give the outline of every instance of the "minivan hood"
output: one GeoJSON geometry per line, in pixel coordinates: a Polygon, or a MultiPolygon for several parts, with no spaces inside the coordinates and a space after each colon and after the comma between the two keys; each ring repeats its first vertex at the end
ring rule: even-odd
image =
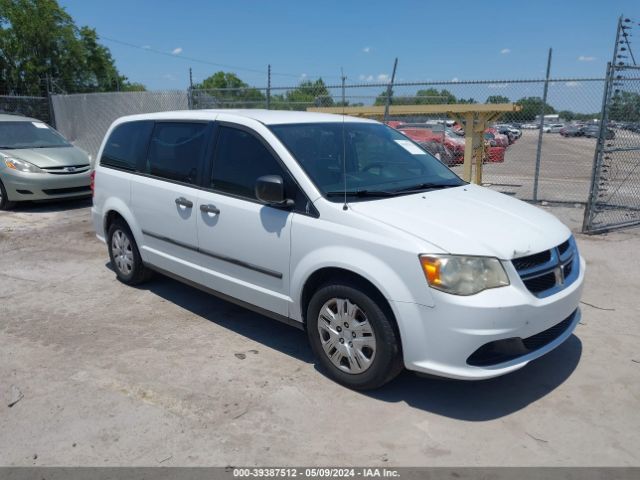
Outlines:
{"type": "Polygon", "coordinates": [[[0,154],[10,157],[13,157],[24,160],[41,168],[45,168],[78,165],[88,165],[90,162],[88,155],[81,150],[73,146],[67,147],[40,148],[26,149],[10,149],[0,150],[0,154]]]}
{"type": "MultiPolygon", "coordinates": [[[[470,184],[464,186],[372,201],[350,202],[350,208],[355,212],[397,228],[417,237],[448,253],[496,257],[506,260],[550,249],[565,241],[571,234],[570,230],[552,215],[534,206],[489,189],[470,184]]],[[[432,253],[427,251],[419,253],[432,253]]]]}

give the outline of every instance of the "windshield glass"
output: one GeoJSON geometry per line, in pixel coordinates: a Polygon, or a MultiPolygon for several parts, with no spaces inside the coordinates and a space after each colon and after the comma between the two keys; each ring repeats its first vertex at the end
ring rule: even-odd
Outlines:
{"type": "Polygon", "coordinates": [[[269,127],[289,150],[322,193],[329,198],[346,189],[349,194],[404,193],[415,190],[464,185],[463,181],[432,155],[400,133],[384,125],[375,123],[336,122],[336,123],[295,124],[276,125],[269,127]]]}
{"type": "Polygon", "coordinates": [[[51,148],[56,147],[66,147],[71,146],[64,137],[44,123],[40,122],[24,121],[9,121],[5,122],[0,122],[0,148],[7,149],[51,148]]]}

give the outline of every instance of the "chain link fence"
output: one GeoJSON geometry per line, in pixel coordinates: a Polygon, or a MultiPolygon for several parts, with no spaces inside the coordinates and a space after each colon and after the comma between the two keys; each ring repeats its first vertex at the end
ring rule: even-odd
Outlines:
{"type": "Polygon", "coordinates": [[[603,113],[603,125],[598,134],[598,142],[595,154],[594,171],[589,199],[586,210],[583,231],[591,233],[595,233],[632,225],[640,224],[640,67],[623,65],[610,66],[607,87],[605,91],[603,113]]]}
{"type": "MultiPolygon", "coordinates": [[[[571,127],[567,135],[560,131],[560,124],[564,127],[597,125],[600,114],[602,94],[605,82],[600,78],[566,78],[542,80],[453,81],[445,82],[375,83],[326,85],[321,80],[305,82],[295,87],[253,88],[190,90],[191,108],[262,108],[303,111],[311,107],[339,107],[450,104],[503,103],[517,103],[523,106],[521,111],[503,115],[486,134],[484,181],[493,188],[525,200],[573,203],[586,203],[589,192],[596,140],[590,136],[576,135],[571,127]],[[545,83],[548,89],[547,102],[543,103],[545,83]],[[514,127],[511,135],[504,123],[514,127]],[[540,126],[544,133],[540,136],[540,126]]],[[[460,170],[465,141],[447,114],[431,115],[394,116],[392,107],[388,122],[442,157],[455,170],[460,170]]]]}
{"type": "Polygon", "coordinates": [[[311,107],[392,106],[387,120],[389,124],[422,143],[460,174],[465,140],[447,114],[429,115],[393,116],[393,105],[504,103],[516,103],[522,106],[522,111],[504,114],[485,134],[486,159],[483,180],[489,187],[524,200],[585,204],[588,198],[597,138],[575,133],[579,128],[596,126],[600,115],[605,80],[598,78],[559,78],[544,80],[512,80],[387,83],[371,83],[327,85],[322,80],[308,81],[292,87],[206,89],[190,89],[186,91],[132,92],[68,95],[53,95],[52,100],[58,129],[73,142],[94,155],[110,123],[122,115],[170,110],[223,108],[228,109],[260,108],[303,111],[311,107]],[[545,83],[548,89],[547,102],[543,102],[545,83]]]}
{"type": "Polygon", "coordinates": [[[50,105],[48,97],[31,96],[9,95],[0,95],[0,114],[8,114],[28,116],[52,124],[53,120],[50,113],[50,105]]]}
{"type": "Polygon", "coordinates": [[[136,114],[150,113],[162,111],[185,110],[189,109],[189,94],[185,91],[158,91],[154,92],[119,92],[63,95],[52,95],[52,103],[55,114],[57,129],[70,141],[90,154],[95,158],[104,136],[112,122],[122,116],[136,114]]]}

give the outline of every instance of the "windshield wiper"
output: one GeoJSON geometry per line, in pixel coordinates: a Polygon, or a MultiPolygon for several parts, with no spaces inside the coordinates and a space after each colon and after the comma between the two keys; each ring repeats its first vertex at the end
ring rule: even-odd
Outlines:
{"type": "Polygon", "coordinates": [[[355,191],[331,191],[326,193],[326,197],[344,197],[346,192],[346,196],[367,197],[390,197],[395,196],[399,193],[389,191],[371,190],[357,190],[355,191]]]}
{"type": "Polygon", "coordinates": [[[425,183],[424,183],[419,184],[397,190],[394,190],[394,193],[404,193],[417,192],[430,189],[441,189],[461,186],[462,184],[425,183]]]}

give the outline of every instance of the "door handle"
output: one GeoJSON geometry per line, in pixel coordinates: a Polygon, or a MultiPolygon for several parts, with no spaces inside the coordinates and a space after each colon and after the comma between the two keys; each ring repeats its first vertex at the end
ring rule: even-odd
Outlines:
{"type": "Polygon", "coordinates": [[[219,214],[220,210],[215,206],[210,204],[201,204],[200,206],[200,210],[205,213],[219,214]]]}
{"type": "Polygon", "coordinates": [[[181,206],[183,206],[187,208],[192,208],[193,206],[193,202],[183,197],[178,197],[180,198],[176,198],[175,201],[176,205],[181,206]]]}

